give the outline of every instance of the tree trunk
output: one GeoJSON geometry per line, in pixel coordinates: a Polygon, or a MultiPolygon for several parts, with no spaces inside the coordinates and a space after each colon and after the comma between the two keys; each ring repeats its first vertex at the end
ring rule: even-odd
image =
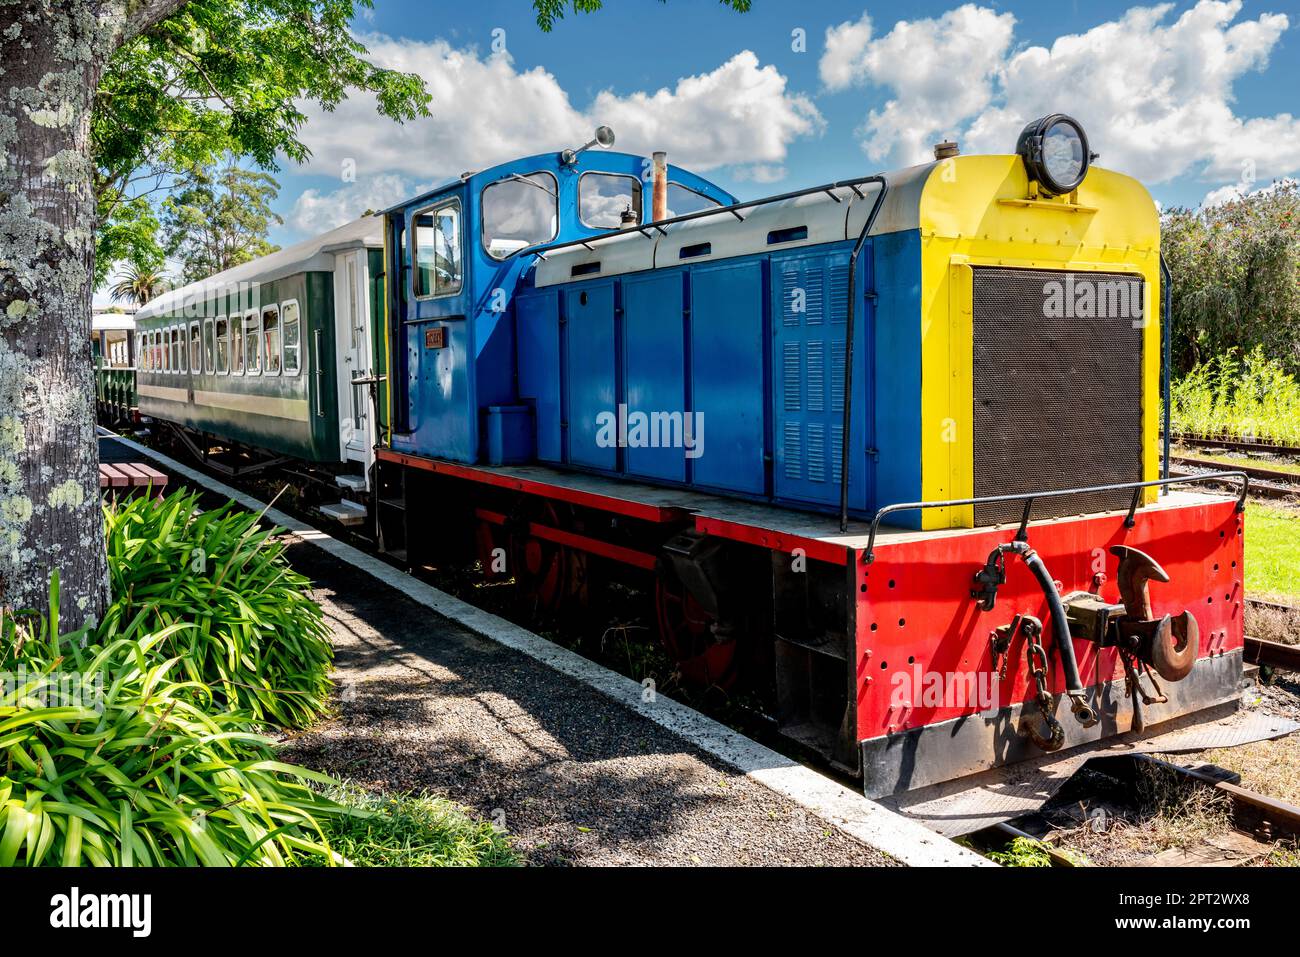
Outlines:
{"type": "Polygon", "coordinates": [[[109,593],[99,489],[90,332],[95,212],[91,186],[90,109],[103,65],[115,47],[124,22],[121,17],[101,19],[105,5],[84,0],[58,3],[23,3],[0,0],[0,315],[0,605],[46,609],[50,574],[57,569],[61,579],[61,618],[68,630],[101,616],[109,593]]]}

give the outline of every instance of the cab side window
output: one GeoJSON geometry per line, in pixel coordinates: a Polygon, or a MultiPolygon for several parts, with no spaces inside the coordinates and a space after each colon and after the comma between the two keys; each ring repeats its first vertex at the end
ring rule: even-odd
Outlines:
{"type": "Polygon", "coordinates": [[[642,223],[642,187],[640,181],[634,177],[604,173],[586,172],[579,179],[579,218],[583,225],[598,229],[617,229],[623,226],[625,212],[632,220],[628,225],[642,223]]]}
{"type": "Polygon", "coordinates": [[[458,199],[416,213],[414,217],[413,282],[415,297],[422,298],[453,294],[460,290],[462,283],[462,231],[460,203],[458,199]]]}

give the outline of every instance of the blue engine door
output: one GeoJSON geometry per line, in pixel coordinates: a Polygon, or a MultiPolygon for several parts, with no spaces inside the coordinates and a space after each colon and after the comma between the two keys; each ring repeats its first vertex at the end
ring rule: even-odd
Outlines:
{"type": "Polygon", "coordinates": [[[568,461],[575,465],[614,471],[618,464],[618,431],[613,419],[617,412],[616,387],[616,343],[613,283],[608,281],[577,289],[567,289],[564,294],[565,346],[565,365],[568,390],[565,429],[568,439],[568,461]]]}
{"type": "Polygon", "coordinates": [[[686,480],[684,441],[686,424],[685,367],[683,309],[683,280],[680,272],[626,278],[622,282],[626,396],[629,433],[624,466],[630,475],[681,482],[686,480]],[[637,425],[644,425],[642,441],[638,441],[637,425]]]}
{"type": "Polygon", "coordinates": [[[765,493],[764,440],[764,308],[763,263],[749,262],[695,268],[691,272],[691,324],[690,361],[693,407],[703,428],[697,457],[691,458],[694,484],[755,494],[765,493]]]}

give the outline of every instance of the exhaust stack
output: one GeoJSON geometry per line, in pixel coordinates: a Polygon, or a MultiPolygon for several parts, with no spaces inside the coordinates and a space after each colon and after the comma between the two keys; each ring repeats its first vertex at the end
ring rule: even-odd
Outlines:
{"type": "Polygon", "coordinates": [[[652,221],[657,222],[668,218],[667,203],[667,167],[665,151],[655,151],[653,156],[652,221]]]}

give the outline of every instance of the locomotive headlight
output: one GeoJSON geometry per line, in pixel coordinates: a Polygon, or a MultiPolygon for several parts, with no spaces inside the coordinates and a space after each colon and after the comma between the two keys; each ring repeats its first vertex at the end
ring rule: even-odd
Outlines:
{"type": "Polygon", "coordinates": [[[1036,180],[1047,194],[1058,195],[1071,192],[1078,187],[1085,177],[1094,154],[1090,153],[1086,133],[1077,121],[1063,114],[1054,114],[1034,121],[1026,126],[1018,139],[1017,152],[1022,158],[1031,179],[1036,180]]]}

